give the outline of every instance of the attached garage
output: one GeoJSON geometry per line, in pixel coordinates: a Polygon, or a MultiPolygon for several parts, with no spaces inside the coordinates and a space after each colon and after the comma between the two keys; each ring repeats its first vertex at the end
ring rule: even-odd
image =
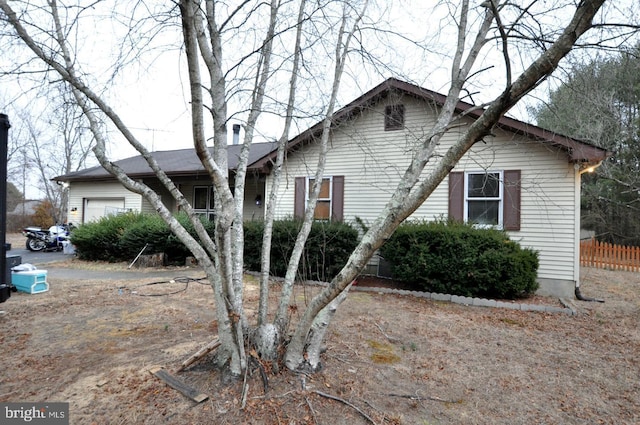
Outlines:
{"type": "Polygon", "coordinates": [[[68,221],[76,225],[98,220],[103,217],[112,214],[117,214],[130,211],[141,211],[142,197],[138,194],[129,191],[116,181],[102,181],[98,182],[71,182],[69,185],[68,212],[68,221]]]}

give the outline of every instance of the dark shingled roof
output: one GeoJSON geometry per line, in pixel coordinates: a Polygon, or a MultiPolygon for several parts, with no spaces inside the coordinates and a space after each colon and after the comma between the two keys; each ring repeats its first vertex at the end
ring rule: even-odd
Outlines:
{"type": "MultiPolygon", "coordinates": [[[[178,177],[183,176],[187,177],[207,173],[192,147],[188,149],[152,152],[154,157],[166,174],[172,177],[178,177]]],[[[108,180],[115,179],[101,165],[86,169],[53,178],[53,180],[66,182],[108,180]]],[[[120,167],[132,178],[151,177],[155,175],[142,156],[136,156],[113,162],[120,167]]],[[[251,164],[271,152],[276,147],[275,143],[256,143],[251,146],[249,157],[249,169],[253,168],[251,164]]],[[[228,145],[228,165],[230,170],[234,170],[237,166],[242,145],[228,145]]]]}

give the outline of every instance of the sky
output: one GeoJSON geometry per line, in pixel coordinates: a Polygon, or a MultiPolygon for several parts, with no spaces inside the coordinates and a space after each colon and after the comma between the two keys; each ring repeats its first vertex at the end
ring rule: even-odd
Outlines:
{"type": "MultiPolygon", "coordinates": [[[[154,151],[188,148],[192,146],[188,84],[184,54],[179,47],[182,43],[179,28],[171,28],[155,32],[155,22],[145,22],[136,27],[130,41],[133,45],[131,49],[116,49],[114,40],[122,37],[124,27],[129,27],[130,22],[105,22],[106,11],[97,9],[86,14],[90,16],[71,31],[70,38],[78,42],[74,53],[78,64],[89,74],[88,83],[98,88],[103,96],[147,149],[154,151]],[[147,53],[130,57],[130,52],[142,46],[147,53]],[[114,63],[123,60],[127,62],[126,67],[114,68],[114,63]]],[[[386,22],[387,28],[402,33],[403,38],[380,32],[364,31],[361,34],[369,50],[394,68],[372,70],[355,54],[347,64],[346,74],[341,87],[338,107],[349,102],[391,76],[405,79],[439,92],[446,92],[449,77],[450,57],[455,34],[447,8],[432,10],[432,2],[401,0],[403,1],[373,3],[371,22],[365,22],[365,27],[382,26],[386,22]],[[405,40],[409,38],[417,40],[425,48],[420,50],[405,40]]],[[[499,94],[504,80],[504,70],[497,40],[488,53],[483,55],[477,69],[490,68],[479,75],[471,89],[475,94],[474,100],[481,102],[499,94]]],[[[25,83],[13,82],[8,88],[6,84],[0,85],[0,99],[14,99],[26,109],[46,101],[37,97],[37,92],[27,92],[22,96],[2,96],[3,92],[21,91],[25,83]]],[[[107,133],[110,140],[108,150],[112,159],[120,159],[138,154],[114,130],[107,133]]],[[[270,141],[280,136],[282,119],[267,114],[261,121],[257,141],[270,141]]],[[[510,112],[511,116],[526,121],[531,121],[526,108],[547,96],[547,86],[542,86],[537,92],[510,112]]],[[[238,34],[228,43],[238,43],[238,49],[225,50],[230,56],[244,54],[241,47],[255,42],[258,36],[250,31],[238,34]]],[[[331,70],[320,56],[306,59],[317,75],[329,74],[331,70]]],[[[321,81],[316,84],[307,82],[301,88],[301,93],[310,97],[326,91],[326,84],[321,81]]],[[[516,72],[527,53],[512,45],[509,49],[516,72]]],[[[135,15],[144,11],[134,8],[137,2],[124,3],[124,7],[135,9],[121,11],[121,17],[135,15]]],[[[28,197],[38,197],[38,184],[30,184],[28,197]]],[[[312,118],[303,122],[290,136],[317,121],[312,118]]],[[[282,96],[285,87],[282,83],[268,95],[282,96]]],[[[146,5],[164,10],[166,3],[150,1],[146,5]]],[[[230,102],[229,107],[231,113],[241,108],[241,104],[230,102]]],[[[111,2],[97,3],[93,8],[111,8],[111,2]]],[[[13,127],[19,127],[21,123],[9,113],[13,127]]],[[[231,118],[229,125],[241,122],[231,118]]],[[[241,77],[247,77],[241,70],[236,73],[241,77]]],[[[0,112],[5,112],[0,102],[0,112]]]]}
{"type": "MultiPolygon", "coordinates": [[[[187,75],[184,66],[184,53],[176,51],[169,51],[144,57],[140,65],[118,81],[121,87],[117,92],[117,101],[119,114],[148,149],[157,151],[192,147],[187,75]]],[[[409,51],[409,42],[398,48],[393,46],[381,55],[389,60],[399,63],[395,68],[379,72],[360,72],[358,58],[354,57],[342,83],[338,107],[351,101],[389,77],[405,78],[425,87],[439,92],[446,91],[449,80],[449,61],[441,56],[451,50],[452,28],[444,26],[447,11],[441,8],[435,15],[429,2],[415,1],[391,2],[391,6],[371,12],[381,14],[381,19],[388,19],[390,28],[401,29],[404,37],[427,41],[433,51],[432,55],[423,52],[416,56],[409,51]],[[425,28],[423,16],[429,16],[432,23],[425,28]]],[[[272,141],[280,136],[283,121],[272,115],[265,115],[260,124],[257,141],[272,141]]],[[[495,84],[496,76],[501,75],[501,58],[484,57],[484,61],[492,62],[493,72],[486,73],[483,90],[475,99],[499,94],[499,85],[495,84]]],[[[110,152],[115,159],[138,154],[134,149],[121,142],[110,152]]],[[[520,118],[526,118],[526,109],[520,107],[511,113],[520,118]]],[[[313,125],[317,119],[309,119],[297,130],[301,132],[305,129],[304,125],[313,125]]],[[[230,114],[241,107],[230,102],[229,107],[230,114]]],[[[231,118],[229,125],[242,122],[231,118]]],[[[390,42],[398,42],[397,36],[390,42]]]]}

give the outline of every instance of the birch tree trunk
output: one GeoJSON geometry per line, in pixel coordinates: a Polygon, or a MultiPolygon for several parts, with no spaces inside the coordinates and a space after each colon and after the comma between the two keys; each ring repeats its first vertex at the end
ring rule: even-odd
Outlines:
{"type": "Polygon", "coordinates": [[[341,26],[338,32],[338,41],[335,51],[335,63],[332,88],[322,127],[322,133],[320,137],[320,151],[313,184],[305,210],[302,226],[297,236],[289,261],[279,301],[274,324],[281,335],[285,335],[288,325],[288,310],[293,286],[297,273],[299,264],[314,218],[315,209],[320,191],[326,162],[326,155],[328,147],[333,115],[346,60],[350,50],[350,45],[368,5],[368,1],[365,1],[351,27],[347,29],[347,6],[345,6],[342,18],[341,26]]]}
{"type": "Polygon", "coordinates": [[[276,159],[271,173],[272,181],[269,196],[266,202],[266,213],[264,219],[264,231],[261,252],[260,293],[258,312],[258,327],[267,324],[270,270],[270,261],[273,226],[277,196],[281,181],[281,176],[285,153],[292,121],[296,96],[296,91],[301,52],[301,39],[306,1],[302,0],[299,6],[297,20],[298,24],[296,34],[293,60],[289,86],[289,92],[283,131],[278,141],[276,159]]]}

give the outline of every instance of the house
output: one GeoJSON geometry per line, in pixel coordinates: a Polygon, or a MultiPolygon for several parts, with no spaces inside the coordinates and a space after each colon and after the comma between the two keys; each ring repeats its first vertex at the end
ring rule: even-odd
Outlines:
{"type": "Polygon", "coordinates": [[[7,211],[7,215],[20,216],[32,216],[36,211],[38,207],[42,204],[43,200],[25,200],[18,202],[16,206],[11,211],[7,211]]]}
{"type": "MultiPolygon", "coordinates": [[[[540,265],[538,273],[540,293],[572,297],[579,279],[580,195],[580,175],[598,166],[608,155],[605,150],[505,116],[494,130],[493,135],[476,144],[463,158],[429,198],[411,217],[429,219],[448,217],[507,230],[512,239],[539,252],[540,265]]],[[[365,222],[372,222],[393,193],[417,145],[433,125],[436,113],[445,100],[445,96],[396,79],[389,79],[341,109],[333,116],[333,127],[316,217],[352,221],[357,217],[365,222]]],[[[303,214],[319,153],[317,140],[321,130],[320,123],[289,141],[289,153],[283,174],[287,180],[281,187],[277,208],[278,217],[303,214]]],[[[458,102],[457,111],[466,113],[443,137],[435,154],[443,153],[482,111],[467,103],[458,102]]],[[[267,164],[273,157],[273,152],[252,165],[257,167],[267,164]]],[[[385,263],[378,258],[369,263],[371,268],[382,267],[385,263]]],[[[269,176],[266,181],[268,194],[271,181],[269,176]]]]}
{"type": "MultiPolygon", "coordinates": [[[[607,156],[606,150],[503,116],[491,136],[476,144],[412,217],[428,219],[447,217],[505,229],[512,239],[539,252],[540,264],[538,275],[542,293],[571,297],[579,280],[580,180],[582,173],[599,165],[607,156]]],[[[317,219],[353,221],[357,218],[366,222],[373,221],[394,191],[417,145],[433,125],[438,110],[445,100],[444,96],[412,84],[390,78],[335,113],[321,191],[315,213],[317,219]]],[[[319,123],[289,141],[287,157],[275,213],[279,218],[302,215],[314,175],[319,153],[318,139],[323,124],[319,123]]],[[[142,210],[151,209],[136,195],[131,195],[101,169],[92,169],[57,178],[70,184],[70,214],[80,211],[85,221],[95,216],[93,205],[142,210]]],[[[184,194],[190,194],[194,204],[206,214],[210,190],[204,170],[198,167],[196,155],[186,150],[156,153],[158,160],[176,180],[184,194]],[[183,167],[178,171],[170,159],[192,158],[178,161],[183,167]]],[[[255,144],[251,150],[250,169],[253,173],[247,184],[245,200],[245,218],[251,219],[261,218],[263,211],[251,200],[265,197],[272,183],[269,172],[275,156],[272,145],[255,144]]],[[[435,155],[444,152],[482,111],[471,104],[459,102],[456,109],[464,115],[442,138],[435,155]]],[[[122,168],[154,187],[158,186],[139,157],[117,162],[122,168]]],[[[381,258],[373,258],[368,271],[375,273],[385,264],[381,258]]],[[[231,145],[229,154],[231,171],[234,156],[237,148],[231,145]]]]}

